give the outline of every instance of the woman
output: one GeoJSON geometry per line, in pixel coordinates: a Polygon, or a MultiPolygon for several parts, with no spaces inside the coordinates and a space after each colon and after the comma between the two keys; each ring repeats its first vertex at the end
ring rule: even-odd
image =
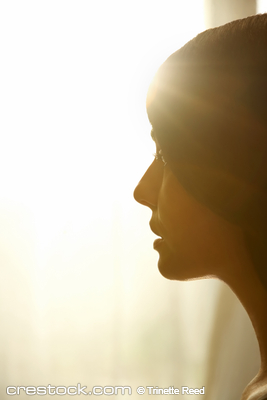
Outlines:
{"type": "Polygon", "coordinates": [[[152,126],[152,136],[156,145],[156,157],[134,191],[135,200],[153,210],[150,225],[153,232],[161,237],[154,242],[154,247],[159,253],[158,267],[162,275],[168,279],[187,280],[205,277],[216,277],[227,283],[237,296],[247,311],[257,335],[261,357],[261,367],[257,375],[243,392],[242,400],[267,400],[267,13],[232,22],[223,26],[203,32],[169,57],[159,69],[150,87],[147,98],[147,113],[152,126]]]}

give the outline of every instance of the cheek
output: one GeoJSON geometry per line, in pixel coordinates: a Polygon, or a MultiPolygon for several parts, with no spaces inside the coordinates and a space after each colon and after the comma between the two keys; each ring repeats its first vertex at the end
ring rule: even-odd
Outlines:
{"type": "Polygon", "coordinates": [[[195,241],[199,226],[199,222],[197,218],[196,211],[193,204],[191,204],[191,200],[181,187],[177,188],[175,184],[171,185],[164,185],[159,195],[158,202],[158,216],[164,238],[166,239],[172,251],[175,252],[182,244],[190,247],[190,243],[195,241]]]}
{"type": "Polygon", "coordinates": [[[196,223],[194,215],[186,210],[170,214],[169,209],[161,212],[164,240],[165,242],[159,252],[159,256],[158,267],[161,274],[168,279],[187,280],[213,275],[215,263],[220,260],[220,257],[213,253],[215,248],[211,242],[210,233],[205,224],[196,223]]]}
{"type": "Polygon", "coordinates": [[[217,228],[216,220],[214,223],[213,213],[200,204],[183,190],[183,188],[179,187],[174,184],[163,187],[158,199],[158,216],[162,234],[166,244],[160,253],[159,265],[159,269],[162,275],[170,279],[188,279],[211,275],[214,271],[214,266],[220,262],[220,256],[221,250],[217,243],[220,241],[220,232],[217,228]]]}
{"type": "Polygon", "coordinates": [[[184,280],[198,277],[200,273],[197,269],[197,265],[199,262],[199,249],[202,246],[197,244],[197,236],[199,233],[196,228],[195,216],[191,209],[187,198],[183,198],[182,193],[175,193],[171,190],[161,191],[158,201],[158,219],[161,232],[165,242],[162,246],[159,252],[159,256],[158,267],[160,272],[165,278],[172,279],[184,280]]]}

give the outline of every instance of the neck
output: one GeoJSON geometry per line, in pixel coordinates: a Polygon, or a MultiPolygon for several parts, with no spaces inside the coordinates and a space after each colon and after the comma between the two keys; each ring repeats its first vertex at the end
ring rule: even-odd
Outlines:
{"type": "Polygon", "coordinates": [[[254,267],[251,262],[247,259],[235,270],[240,272],[232,276],[231,279],[226,282],[231,288],[237,296],[247,312],[254,328],[256,335],[258,341],[261,359],[261,365],[259,373],[257,375],[247,387],[243,394],[242,400],[252,400],[258,398],[257,395],[263,391],[267,390],[267,363],[267,290],[260,281],[254,267]]]}
{"type": "Polygon", "coordinates": [[[252,285],[252,279],[244,286],[244,280],[242,283],[243,287],[238,290],[234,290],[237,296],[246,310],[248,314],[253,326],[258,340],[261,359],[261,370],[266,372],[267,376],[267,292],[256,276],[255,281],[252,285]]]}

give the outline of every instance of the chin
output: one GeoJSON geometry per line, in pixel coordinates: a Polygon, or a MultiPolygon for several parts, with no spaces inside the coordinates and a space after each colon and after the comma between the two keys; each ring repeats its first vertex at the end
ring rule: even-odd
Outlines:
{"type": "Polygon", "coordinates": [[[158,263],[158,267],[159,271],[164,278],[171,280],[175,280],[184,281],[201,279],[207,277],[199,273],[194,267],[193,267],[171,255],[165,258],[160,255],[158,263]]]}
{"type": "Polygon", "coordinates": [[[170,268],[169,264],[165,262],[166,263],[162,262],[161,263],[161,259],[159,259],[158,264],[158,269],[161,275],[165,278],[171,280],[179,280],[179,278],[177,276],[177,271],[176,271],[172,268],[170,268]]]}
{"type": "Polygon", "coordinates": [[[171,280],[186,280],[185,273],[184,268],[176,261],[172,259],[174,258],[169,255],[169,256],[164,258],[160,255],[158,262],[158,269],[161,275],[165,278],[171,280]]]}

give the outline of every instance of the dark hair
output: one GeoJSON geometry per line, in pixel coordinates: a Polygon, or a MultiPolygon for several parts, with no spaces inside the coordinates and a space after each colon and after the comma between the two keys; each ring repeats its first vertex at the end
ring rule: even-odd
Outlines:
{"type": "Polygon", "coordinates": [[[267,286],[267,14],[262,14],[235,21],[220,27],[203,32],[190,41],[183,47],[171,55],[160,67],[148,92],[147,105],[148,116],[153,128],[154,134],[160,145],[165,159],[180,182],[195,198],[226,219],[240,226],[243,230],[247,247],[262,283],[267,286]]]}

